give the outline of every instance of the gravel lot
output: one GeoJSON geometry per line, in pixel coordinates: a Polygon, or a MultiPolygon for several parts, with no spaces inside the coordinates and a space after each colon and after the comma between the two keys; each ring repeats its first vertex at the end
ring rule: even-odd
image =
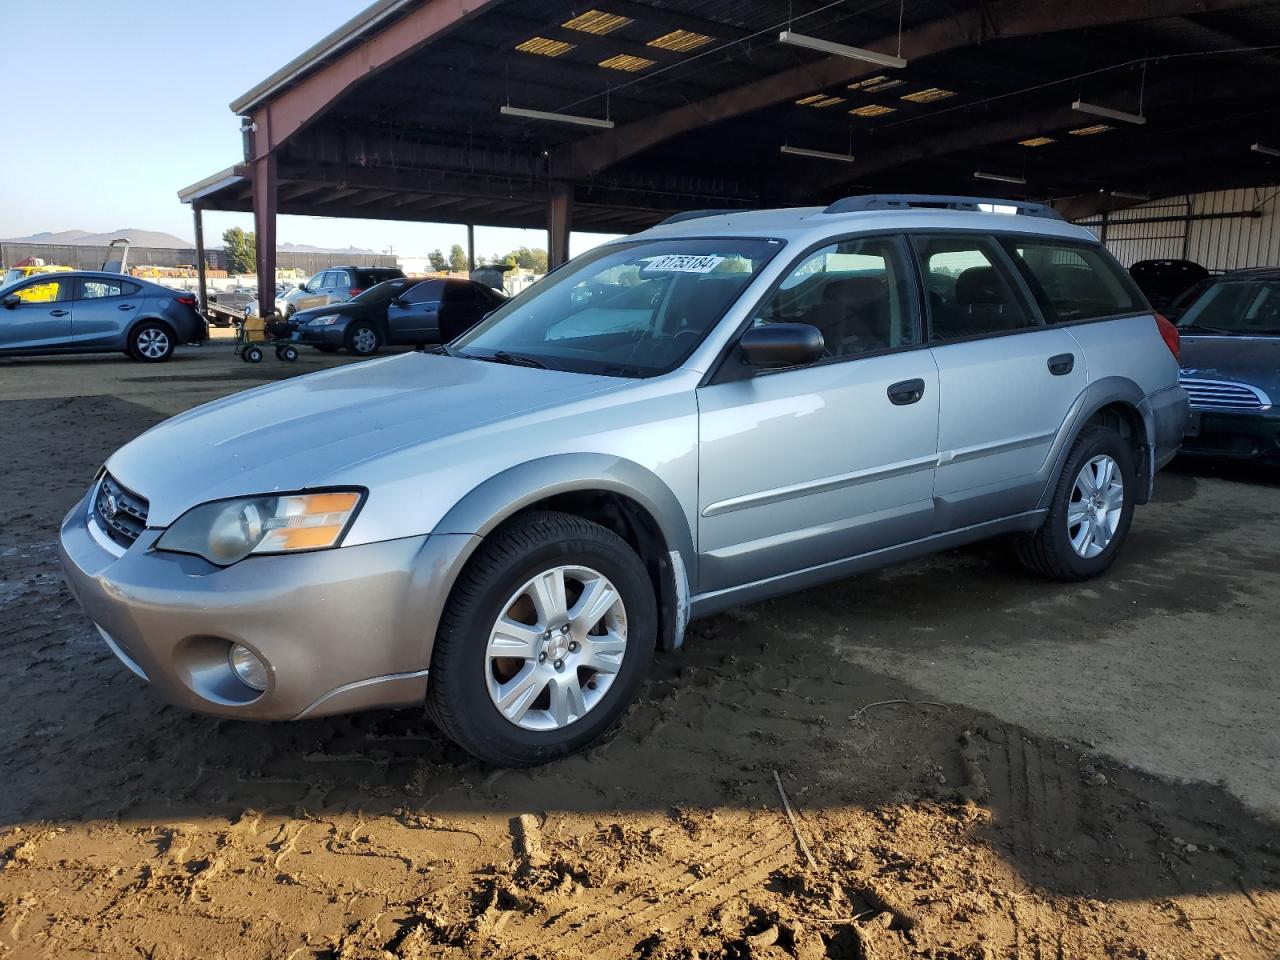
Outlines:
{"type": "Polygon", "coordinates": [[[1000,544],[984,545],[739,610],[694,625],[684,652],[659,658],[641,699],[616,731],[586,753],[530,772],[484,769],[444,742],[416,709],[266,726],[214,720],[165,706],[108,653],[63,586],[52,547],[57,523],[110,451],[164,417],[235,390],[344,361],[308,353],[298,364],[243,365],[216,341],[156,368],[107,357],[0,361],[0,637],[6,665],[0,689],[0,957],[740,957],[853,958],[1280,957],[1280,681],[1276,623],[1280,608],[1280,474],[1182,463],[1160,476],[1155,503],[1139,510],[1125,555],[1108,577],[1082,586],[1043,584],[1020,572],[1000,544]],[[796,811],[794,828],[781,808],[779,781],[796,811]]]}

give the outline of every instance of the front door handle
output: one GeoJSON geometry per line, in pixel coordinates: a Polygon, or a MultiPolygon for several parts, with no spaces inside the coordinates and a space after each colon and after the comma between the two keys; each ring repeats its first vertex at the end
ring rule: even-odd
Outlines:
{"type": "Polygon", "coordinates": [[[1048,369],[1054,376],[1060,376],[1068,374],[1073,370],[1075,357],[1070,353],[1065,353],[1050,357],[1047,362],[1048,369]]]}
{"type": "Polygon", "coordinates": [[[917,402],[923,397],[925,389],[925,381],[919,378],[897,382],[887,387],[887,396],[893,405],[909,405],[917,402]]]}
{"type": "Polygon", "coordinates": [[[54,317],[62,317],[68,315],[69,311],[62,309],[57,309],[50,311],[50,315],[54,317]]]}
{"type": "Polygon", "coordinates": [[[117,309],[121,311],[126,311],[131,310],[136,308],[136,305],[130,304],[122,304],[118,305],[117,309]]]}

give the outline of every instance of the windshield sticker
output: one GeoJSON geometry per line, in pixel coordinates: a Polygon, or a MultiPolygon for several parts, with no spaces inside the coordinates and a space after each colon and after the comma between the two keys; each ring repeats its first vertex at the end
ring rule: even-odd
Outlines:
{"type": "Polygon", "coordinates": [[[684,255],[672,254],[655,258],[645,265],[642,272],[646,273],[669,272],[677,272],[701,274],[709,273],[725,260],[724,256],[710,255],[684,255]]]}

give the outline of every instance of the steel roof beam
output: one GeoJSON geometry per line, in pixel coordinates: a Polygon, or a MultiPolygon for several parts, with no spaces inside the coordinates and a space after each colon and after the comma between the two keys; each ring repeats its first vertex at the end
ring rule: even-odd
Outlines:
{"type": "MultiPolygon", "coordinates": [[[[677,135],[880,72],[881,67],[833,55],[771,76],[580,141],[556,154],[552,176],[572,179],[588,177],[677,135]]],[[[1265,0],[1110,0],[1106,3],[1047,4],[1041,0],[995,0],[904,31],[901,38],[902,56],[913,61],[981,42],[1261,5],[1265,0]]],[[[860,44],[877,52],[896,52],[897,35],[860,44]]]]}

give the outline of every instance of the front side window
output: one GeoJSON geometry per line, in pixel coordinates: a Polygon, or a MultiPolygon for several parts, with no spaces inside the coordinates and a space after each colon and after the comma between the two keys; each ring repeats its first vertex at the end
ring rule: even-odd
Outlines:
{"type": "Polygon", "coordinates": [[[678,238],[645,240],[601,246],[561,268],[497,309],[491,316],[451,345],[450,350],[458,355],[509,362],[524,362],[577,372],[630,377],[653,376],[670,371],[687,359],[783,245],[777,240],[733,237],[729,238],[678,238]]]}
{"type": "Polygon", "coordinates": [[[1046,318],[1051,322],[1063,323],[1133,313],[1146,308],[1118,266],[1100,248],[1042,240],[1025,241],[1018,239],[1006,241],[1006,250],[1022,271],[1046,318]]]}
{"type": "Polygon", "coordinates": [[[991,238],[947,235],[915,237],[921,264],[931,323],[930,340],[936,343],[976,336],[1004,333],[1036,326],[1037,322],[1017,295],[1015,283],[1002,262],[997,244],[991,238]]]}
{"type": "Polygon", "coordinates": [[[756,326],[772,323],[795,322],[813,325],[823,334],[825,359],[841,359],[920,343],[920,326],[912,295],[912,282],[899,243],[889,238],[863,238],[830,245],[805,258],[762,305],[753,322],[756,326]]]}
{"type": "Polygon", "coordinates": [[[58,280],[47,280],[28,284],[13,291],[23,303],[44,303],[53,302],[63,298],[63,288],[66,281],[58,280]]]}
{"type": "Polygon", "coordinates": [[[411,282],[401,279],[388,280],[371,287],[355,297],[352,301],[354,303],[378,306],[386,305],[392,297],[402,294],[411,282]]]}
{"type": "Polygon", "coordinates": [[[1178,322],[1178,327],[1191,333],[1200,332],[1237,335],[1280,335],[1280,279],[1228,280],[1213,283],[1184,312],[1178,322]]]}
{"type": "Polygon", "coordinates": [[[407,303],[421,303],[436,302],[440,300],[442,281],[438,280],[429,280],[419,283],[403,293],[399,298],[407,303]]]}

